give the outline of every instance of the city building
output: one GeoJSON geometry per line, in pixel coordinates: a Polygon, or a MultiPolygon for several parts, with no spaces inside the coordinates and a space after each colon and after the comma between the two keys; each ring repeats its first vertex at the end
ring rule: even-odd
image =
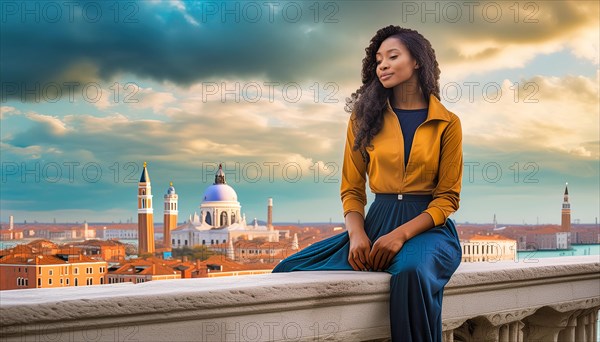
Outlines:
{"type": "Polygon", "coordinates": [[[0,290],[6,290],[32,288],[43,288],[92,285],[100,285],[105,283],[105,275],[107,271],[107,263],[104,261],[100,261],[78,254],[57,254],[53,255],[27,254],[22,253],[18,255],[6,255],[0,259],[0,290]]]}
{"type": "Polygon", "coordinates": [[[517,260],[517,241],[497,234],[491,235],[475,235],[465,240],[461,240],[462,256],[462,262],[485,262],[508,261],[513,261],[517,260]]]}
{"type": "Polygon", "coordinates": [[[126,249],[125,244],[115,240],[108,240],[106,241],[93,239],[95,240],[88,240],[69,244],[68,247],[77,248],[78,251],[87,256],[93,259],[98,259],[110,262],[120,262],[126,259],[126,249]]]}
{"type": "Polygon", "coordinates": [[[186,222],[170,232],[171,236],[171,243],[173,247],[178,247],[204,245],[213,245],[239,239],[250,240],[261,238],[271,242],[279,241],[279,232],[273,228],[272,219],[273,201],[269,197],[268,204],[268,221],[266,226],[259,225],[255,218],[253,224],[247,225],[245,215],[241,215],[241,206],[236,191],[227,183],[221,164],[215,175],[215,182],[205,190],[200,208],[200,215],[193,213],[186,222]]]}

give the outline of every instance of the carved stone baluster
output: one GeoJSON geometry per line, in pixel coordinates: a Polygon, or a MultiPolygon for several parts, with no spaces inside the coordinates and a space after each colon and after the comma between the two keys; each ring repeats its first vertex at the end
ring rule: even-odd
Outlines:
{"type": "Polygon", "coordinates": [[[598,341],[598,333],[597,329],[598,315],[598,308],[594,308],[594,310],[592,314],[593,315],[592,326],[593,331],[592,336],[593,336],[592,340],[594,341],[598,341]]]}
{"type": "Polygon", "coordinates": [[[509,328],[508,324],[503,324],[503,325],[499,327],[499,342],[511,342],[509,338],[509,328]]]}
{"type": "Polygon", "coordinates": [[[589,340],[593,342],[597,341],[593,339],[594,331],[596,327],[596,320],[593,312],[589,312],[586,316],[587,320],[586,329],[586,335],[589,340]]]}
{"type": "Polygon", "coordinates": [[[522,329],[525,325],[520,321],[514,321],[516,322],[512,322],[509,326],[509,330],[510,340],[512,342],[524,342],[522,329]]]}
{"type": "Polygon", "coordinates": [[[448,330],[450,331],[444,331],[443,334],[443,342],[453,342],[454,340],[453,334],[453,330],[448,330]]]}
{"type": "Polygon", "coordinates": [[[577,319],[580,314],[581,314],[581,310],[575,310],[577,311],[573,312],[569,318],[567,325],[559,334],[558,340],[562,342],[562,341],[567,342],[575,342],[577,341],[575,337],[575,332],[577,324],[577,319]]]}
{"type": "Polygon", "coordinates": [[[462,319],[458,320],[454,319],[456,320],[449,320],[443,321],[442,325],[443,335],[443,341],[446,342],[453,342],[454,340],[454,330],[460,327],[466,320],[462,319]]]}
{"type": "Polygon", "coordinates": [[[588,324],[588,319],[587,315],[583,314],[577,318],[577,325],[575,331],[575,337],[576,341],[588,341],[588,339],[586,339],[586,324],[588,324]]]}

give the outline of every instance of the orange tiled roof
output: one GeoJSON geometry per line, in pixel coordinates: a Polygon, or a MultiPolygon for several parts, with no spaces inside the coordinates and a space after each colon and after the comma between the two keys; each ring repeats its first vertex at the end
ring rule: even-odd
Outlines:
{"type": "Polygon", "coordinates": [[[26,256],[9,256],[5,257],[0,260],[0,264],[10,264],[33,265],[62,265],[72,263],[98,262],[98,261],[82,255],[70,255],[64,259],[60,257],[53,255],[30,255],[26,256]]]}
{"type": "Polygon", "coordinates": [[[109,274],[134,275],[172,275],[178,273],[173,268],[159,264],[147,263],[135,262],[137,263],[127,263],[122,266],[118,269],[114,271],[110,271],[109,274]]]}

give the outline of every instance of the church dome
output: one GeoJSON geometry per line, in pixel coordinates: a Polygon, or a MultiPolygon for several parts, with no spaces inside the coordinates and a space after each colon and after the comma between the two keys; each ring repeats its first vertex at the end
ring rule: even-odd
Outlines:
{"type": "Polygon", "coordinates": [[[176,194],[175,187],[174,189],[173,184],[171,181],[170,186],[167,191],[167,194],[170,195],[176,194]]]}
{"type": "Polygon", "coordinates": [[[226,184],[213,184],[207,188],[205,192],[204,191],[203,201],[237,201],[237,194],[234,189],[230,186],[226,184]]]}

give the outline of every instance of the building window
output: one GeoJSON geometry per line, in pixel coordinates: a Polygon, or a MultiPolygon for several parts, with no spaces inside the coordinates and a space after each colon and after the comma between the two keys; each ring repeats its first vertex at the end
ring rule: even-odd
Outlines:
{"type": "Polygon", "coordinates": [[[64,270],[65,274],[65,275],[69,275],[69,270],[67,266],[65,266],[65,272],[64,270]]]}
{"type": "Polygon", "coordinates": [[[172,239],[172,244],[175,244],[175,239],[172,239]]]}
{"type": "Polygon", "coordinates": [[[206,243],[206,241],[204,240],[202,240],[202,245],[205,245],[206,243]]]}
{"type": "Polygon", "coordinates": [[[86,281],[86,285],[93,285],[93,278],[87,278],[86,281]]]}
{"type": "Polygon", "coordinates": [[[78,278],[75,278],[74,282],[74,286],[78,286],[78,278]]]}
{"type": "Polygon", "coordinates": [[[67,286],[70,285],[70,279],[68,278],[66,278],[66,284],[67,286]]]}
{"type": "Polygon", "coordinates": [[[53,271],[51,268],[48,272],[51,277],[53,275],[53,271]]]}
{"type": "Polygon", "coordinates": [[[61,277],[60,282],[61,286],[63,284],[63,280],[61,277]]]}
{"type": "Polygon", "coordinates": [[[17,279],[17,286],[21,286],[21,279],[19,276],[17,279]]]}
{"type": "Polygon", "coordinates": [[[220,219],[221,223],[220,225],[223,226],[228,225],[228,221],[227,212],[222,212],[221,215],[220,219]]]}
{"type": "Polygon", "coordinates": [[[101,285],[104,284],[104,278],[100,278],[100,283],[101,285]]]}
{"type": "Polygon", "coordinates": [[[226,241],[227,240],[223,239],[223,243],[226,243],[226,241]]]}
{"type": "Polygon", "coordinates": [[[25,286],[28,286],[28,279],[27,278],[23,280],[25,280],[25,286]]]}
{"type": "Polygon", "coordinates": [[[38,285],[37,283],[38,287],[40,287],[42,286],[42,279],[40,278],[38,278],[38,285]]]}
{"type": "Polygon", "coordinates": [[[48,285],[52,285],[52,278],[49,278],[48,281],[48,285]]]}
{"type": "Polygon", "coordinates": [[[79,270],[78,267],[75,267],[74,270],[74,274],[77,275],[79,274],[79,270]]]}
{"type": "Polygon", "coordinates": [[[38,274],[41,275],[42,275],[42,269],[40,266],[38,269],[38,274]]]}
{"type": "Polygon", "coordinates": [[[188,239],[184,240],[184,245],[187,246],[188,244],[188,240],[186,240],[188,239]]]}
{"type": "Polygon", "coordinates": [[[212,238],[211,241],[211,245],[214,244],[214,240],[212,238]]]}

